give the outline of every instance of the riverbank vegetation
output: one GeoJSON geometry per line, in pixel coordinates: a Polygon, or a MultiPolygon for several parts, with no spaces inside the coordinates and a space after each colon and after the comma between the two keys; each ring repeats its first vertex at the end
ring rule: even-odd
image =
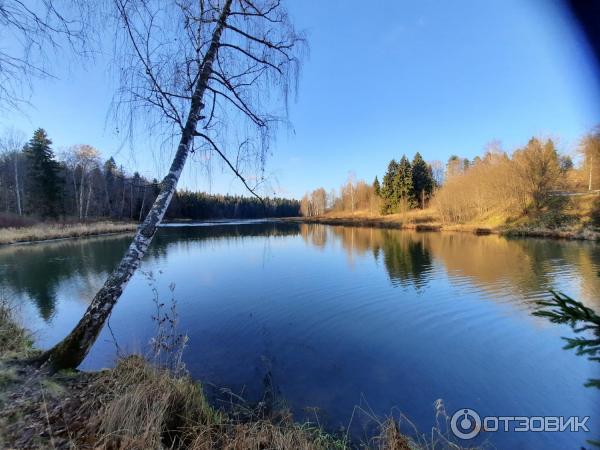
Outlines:
{"type": "Polygon", "coordinates": [[[377,176],[372,184],[356,180],[353,175],[341,188],[338,195],[334,190],[327,195],[322,187],[304,196],[301,202],[301,211],[305,217],[325,216],[325,220],[366,223],[370,221],[385,226],[411,227],[425,224],[435,228],[472,230],[486,228],[514,234],[536,234],[542,236],[593,238],[600,226],[600,132],[596,131],[581,139],[579,164],[575,165],[569,155],[561,155],[551,139],[531,138],[526,145],[509,153],[496,144],[489,145],[482,156],[478,156],[471,160],[452,155],[445,165],[438,161],[426,163],[418,152],[411,161],[405,156],[390,162],[381,184],[377,176]]]}

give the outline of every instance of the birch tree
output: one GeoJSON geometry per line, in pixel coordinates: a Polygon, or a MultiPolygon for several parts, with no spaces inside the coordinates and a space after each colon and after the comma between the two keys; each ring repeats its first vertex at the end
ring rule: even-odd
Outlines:
{"type": "Polygon", "coordinates": [[[23,161],[24,157],[22,151],[25,141],[24,135],[16,130],[10,128],[5,130],[3,135],[0,139],[0,152],[8,158],[12,160],[11,168],[12,167],[13,186],[15,197],[15,205],[16,211],[19,216],[23,216],[23,208],[22,195],[23,187],[22,183],[23,177],[23,161]]]}
{"type": "Polygon", "coordinates": [[[72,172],[72,180],[74,195],[75,210],[80,220],[87,218],[87,212],[89,208],[89,199],[91,195],[92,187],[91,179],[93,171],[99,167],[99,152],[93,147],[89,145],[83,144],[74,146],[69,149],[64,157],[65,164],[72,172]]]}
{"type": "Polygon", "coordinates": [[[262,167],[268,154],[273,127],[285,118],[288,94],[295,89],[304,40],[295,30],[279,0],[114,0],[117,24],[117,42],[122,51],[120,55],[121,84],[117,96],[116,117],[126,118],[129,123],[142,116],[146,122],[146,130],[171,131],[177,138],[178,144],[168,172],[162,181],[160,191],[119,265],[94,297],[82,319],[65,339],[43,355],[41,361],[50,371],[76,367],[83,361],[128,282],[140,264],[173,196],[183,169],[190,154],[200,154],[204,161],[216,156],[241,179],[242,183],[255,195],[256,183],[251,186],[244,174],[252,161],[262,167]],[[243,136],[233,152],[228,149],[234,136],[243,136]]]}

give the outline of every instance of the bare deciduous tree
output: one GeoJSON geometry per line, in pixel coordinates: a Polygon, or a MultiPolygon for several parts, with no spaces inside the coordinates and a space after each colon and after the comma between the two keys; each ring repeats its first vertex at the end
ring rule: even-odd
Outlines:
{"type": "Polygon", "coordinates": [[[561,174],[558,155],[551,140],[542,141],[533,137],[526,146],[515,151],[511,158],[505,153],[489,147],[481,160],[462,173],[455,173],[447,179],[442,187],[436,194],[434,202],[443,222],[463,223],[478,219],[486,219],[490,217],[516,217],[531,209],[538,211],[547,205],[552,190],[561,187],[561,174]]]}
{"type": "Polygon", "coordinates": [[[598,184],[600,161],[600,130],[596,129],[595,131],[586,135],[582,140],[580,144],[580,151],[583,156],[583,171],[585,175],[587,187],[589,191],[593,190],[598,184]]]}
{"type": "Polygon", "coordinates": [[[91,180],[93,172],[100,166],[99,152],[94,147],[85,144],[77,145],[70,147],[64,157],[64,162],[68,165],[72,172],[72,179],[74,194],[75,206],[79,219],[87,218],[87,213],[89,209],[89,203],[93,186],[91,180]]]}
{"type": "Polygon", "coordinates": [[[129,280],[138,267],[170,203],[188,156],[193,152],[218,155],[253,193],[256,185],[251,187],[243,174],[253,160],[260,166],[264,165],[273,126],[285,116],[287,97],[298,74],[303,39],[294,29],[280,0],[114,0],[120,45],[124,49],[121,54],[121,86],[117,98],[117,115],[128,119],[130,124],[142,114],[149,128],[168,129],[178,136],[179,142],[168,173],[162,181],[160,192],[120,263],[93,299],[82,319],[66,338],[43,356],[41,360],[52,370],[77,367],[86,355],[129,280]],[[232,136],[243,136],[232,160],[223,145],[232,145],[232,136]]]}
{"type": "MultiPolygon", "coordinates": [[[[13,172],[12,176],[14,184],[13,188],[15,196],[16,211],[19,216],[23,215],[23,204],[22,193],[23,189],[22,178],[23,155],[21,152],[25,143],[25,136],[20,132],[14,129],[5,129],[3,136],[0,139],[0,153],[1,153],[12,160],[12,164],[11,164],[13,172]]],[[[9,194],[6,192],[5,194],[7,198],[9,194]]]]}
{"type": "Polygon", "coordinates": [[[2,0],[0,4],[0,37],[4,44],[0,49],[0,109],[9,109],[18,108],[25,99],[32,82],[36,78],[52,76],[51,56],[56,56],[59,49],[66,46],[80,54],[88,53],[85,45],[89,40],[89,33],[94,28],[88,26],[88,19],[93,13],[97,3],[78,0],[44,0],[33,2],[17,0],[2,0]]]}

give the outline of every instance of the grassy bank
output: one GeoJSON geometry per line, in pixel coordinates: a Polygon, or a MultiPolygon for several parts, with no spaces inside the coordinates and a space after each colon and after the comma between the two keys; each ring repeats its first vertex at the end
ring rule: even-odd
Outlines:
{"type": "Polygon", "coordinates": [[[298,218],[282,219],[280,220],[299,221],[309,223],[319,223],[331,225],[340,225],[369,226],[383,228],[410,229],[438,231],[442,229],[442,225],[434,211],[430,210],[414,210],[404,214],[398,214],[380,215],[372,213],[368,211],[356,211],[355,213],[343,212],[329,212],[324,215],[298,218]]]}
{"type": "Polygon", "coordinates": [[[364,444],[350,443],[343,433],[335,436],[325,433],[320,427],[310,423],[298,424],[286,410],[272,411],[261,402],[254,407],[244,403],[225,412],[214,409],[207,401],[200,385],[181,370],[173,371],[156,367],[140,356],[130,356],[119,360],[115,368],[93,373],[71,372],[48,376],[23,362],[36,353],[27,332],[14,323],[6,303],[0,303],[0,448],[156,449],[161,448],[195,450],[222,449],[235,450],[258,449],[335,449],[368,448],[384,450],[439,448],[461,448],[449,442],[444,435],[421,437],[422,442],[417,442],[401,434],[396,421],[386,420],[376,424],[380,433],[364,444]]]}
{"type": "Polygon", "coordinates": [[[102,222],[66,224],[57,224],[41,223],[33,225],[21,227],[12,227],[0,228],[0,245],[16,243],[81,237],[108,234],[131,232],[136,231],[137,223],[112,222],[104,221],[102,222]]]}

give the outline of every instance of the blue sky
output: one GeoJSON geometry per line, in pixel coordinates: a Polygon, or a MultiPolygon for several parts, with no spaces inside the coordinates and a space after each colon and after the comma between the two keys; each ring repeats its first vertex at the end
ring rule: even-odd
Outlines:
{"type": "MultiPolygon", "coordinates": [[[[600,122],[600,87],[590,51],[558,0],[513,0],[399,1],[287,0],[288,8],[297,27],[307,32],[311,52],[301,74],[298,101],[289,108],[294,131],[282,130],[272,146],[273,154],[265,168],[278,195],[298,197],[315,187],[336,188],[346,179],[350,170],[370,182],[376,174],[381,178],[390,159],[420,151],[426,160],[445,160],[452,154],[473,158],[492,140],[500,140],[507,151],[524,144],[533,135],[553,137],[563,152],[574,153],[579,137],[600,122]]],[[[168,156],[161,156],[159,145],[152,139],[136,140],[136,149],[120,148],[121,139],[107,115],[115,85],[107,58],[99,57],[84,70],[81,62],[66,59],[54,69],[58,79],[35,81],[31,104],[24,114],[0,114],[0,127],[12,125],[29,135],[35,127],[45,127],[58,149],[79,143],[88,143],[100,149],[104,158],[113,155],[119,164],[148,176],[160,178],[166,171],[168,156]]],[[[242,185],[225,169],[214,169],[209,181],[200,164],[191,160],[179,186],[221,193],[243,193],[242,185]]]]}

